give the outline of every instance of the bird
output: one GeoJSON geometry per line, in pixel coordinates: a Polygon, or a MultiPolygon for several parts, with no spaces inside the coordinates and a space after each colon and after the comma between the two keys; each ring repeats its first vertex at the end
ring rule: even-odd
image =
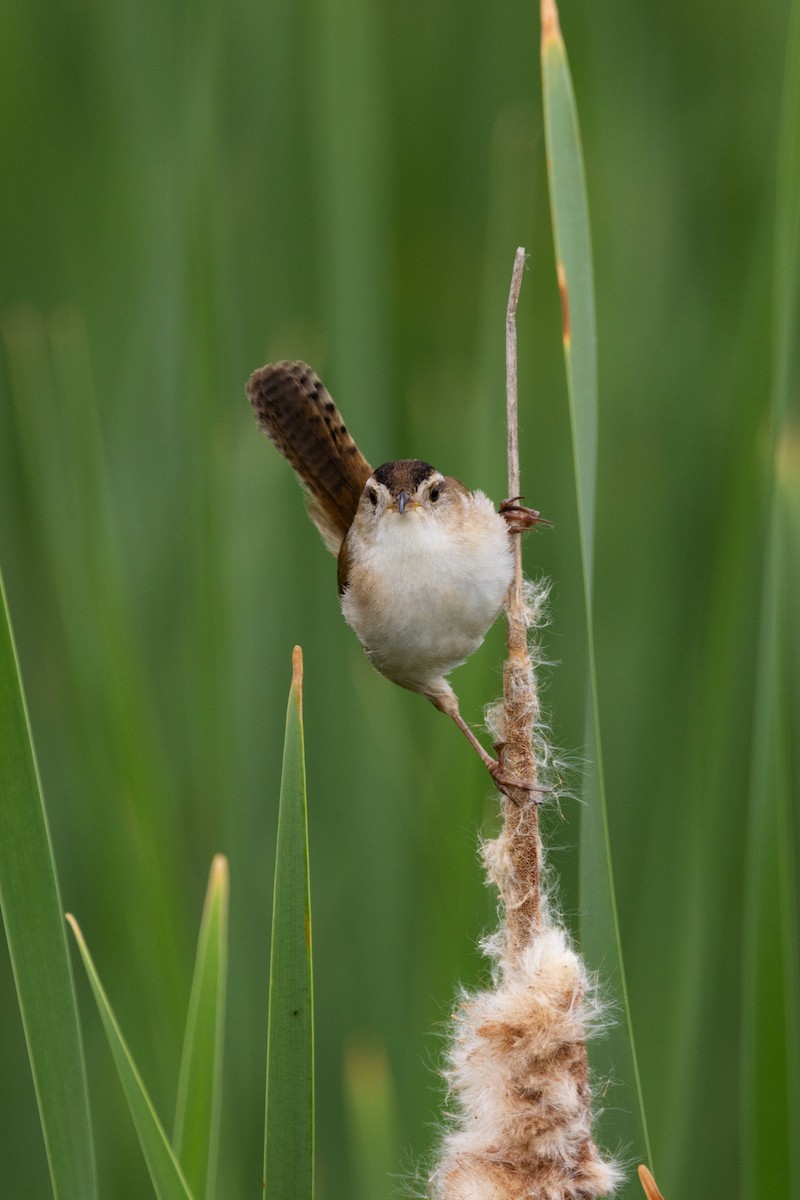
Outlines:
{"type": "Polygon", "coordinates": [[[304,362],[286,360],[265,365],[252,374],[245,388],[260,428],[291,465],[305,493],[308,512],[328,548],[338,559],[338,589],[342,612],[374,667],[391,682],[427,698],[436,708],[450,717],[470,742],[501,791],[526,785],[504,774],[500,760],[491,757],[461,714],[456,693],[446,677],[476,650],[503,607],[515,571],[513,537],[538,524],[551,524],[537,512],[520,504],[521,497],[504,500],[497,510],[488,496],[443,473],[423,459],[390,460],[373,469],[358,448],[328,390],[313,369],[304,362]]]}

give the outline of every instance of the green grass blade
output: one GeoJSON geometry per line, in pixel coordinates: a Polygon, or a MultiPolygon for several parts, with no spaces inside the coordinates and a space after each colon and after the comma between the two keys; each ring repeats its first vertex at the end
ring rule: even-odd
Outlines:
{"type": "Polygon", "coordinates": [[[165,1043],[180,1037],[185,999],[184,942],[176,920],[181,898],[176,869],[177,825],[172,804],[174,756],[167,753],[152,701],[152,687],[138,635],[140,615],[133,600],[136,589],[127,556],[131,546],[117,516],[117,497],[110,472],[87,334],[81,314],[66,308],[45,318],[30,306],[19,306],[3,316],[2,329],[8,352],[12,401],[20,437],[21,459],[35,509],[48,597],[55,624],[63,633],[63,671],[68,672],[75,755],[86,777],[78,820],[90,820],[107,850],[94,878],[110,900],[111,888],[123,900],[136,888],[141,909],[132,929],[134,969],[151,971],[157,994],[151,1030],[166,1027],[165,1043]],[[98,687],[102,687],[108,703],[94,708],[98,687]],[[116,795],[115,806],[98,798],[116,795]]]}
{"type": "Polygon", "coordinates": [[[107,1037],[158,1200],[192,1200],[192,1195],[124,1039],[99,978],[81,931],[74,918],[68,914],[67,918],[74,933],[107,1037]]]}
{"type": "Polygon", "coordinates": [[[212,1200],[215,1190],[221,1104],[223,1040],[227,973],[229,876],[227,859],[218,854],[213,861],[201,924],[179,1079],[173,1148],[179,1160],[192,1193],[200,1200],[212,1200]]]}
{"type": "Polygon", "coordinates": [[[744,913],[742,1078],[742,1163],[743,1195],[751,1200],[766,1196],[794,1197],[792,1159],[796,1151],[796,1126],[791,1125],[791,1071],[798,1066],[789,1046],[794,1037],[796,1052],[797,954],[793,941],[794,874],[788,732],[788,681],[785,673],[787,642],[783,601],[785,582],[782,515],[774,505],[765,561],[753,748],[744,913]]]}
{"type": "Polygon", "coordinates": [[[357,1181],[353,1200],[391,1200],[398,1195],[396,1172],[397,1166],[396,1119],[392,1076],[385,1049],[382,1045],[369,1041],[350,1042],[345,1049],[344,1064],[344,1090],[346,1111],[357,1181]]]}
{"type": "MultiPolygon", "coordinates": [[[[788,736],[786,768],[789,784],[780,813],[783,848],[781,860],[783,954],[787,966],[784,991],[787,1051],[787,1100],[790,1130],[795,1131],[800,1127],[800,1029],[797,1018],[800,1007],[800,949],[798,945],[796,915],[800,910],[800,859],[792,799],[800,790],[800,746],[788,736]]],[[[788,644],[786,707],[789,731],[800,729],[800,608],[796,602],[800,592],[800,413],[796,413],[793,428],[781,446],[777,458],[777,485],[784,508],[785,556],[786,570],[783,602],[788,644]]],[[[791,1166],[791,1189],[786,1195],[795,1200],[800,1196],[800,1139],[792,1135],[789,1147],[789,1159],[791,1166]]],[[[795,62],[800,69],[800,5],[795,4],[795,62]]],[[[800,104],[796,112],[800,118],[800,104]]]]}
{"type": "Polygon", "coordinates": [[[314,1125],[313,1014],[310,907],[305,770],[302,713],[302,654],[298,646],[293,653],[293,675],[287,714],[277,838],[271,948],[264,1165],[265,1188],[270,1200],[312,1200],[314,1176],[314,1125]]]}
{"type": "Polygon", "coordinates": [[[747,1200],[774,1195],[796,1200],[800,1193],[800,1150],[796,1133],[800,1119],[800,1041],[796,1024],[800,994],[800,964],[795,935],[798,896],[796,842],[792,797],[796,793],[798,764],[792,761],[792,730],[800,729],[800,702],[794,670],[800,657],[800,624],[797,599],[800,576],[800,415],[796,400],[800,378],[797,325],[800,308],[800,140],[800,4],[794,3],[787,59],[779,155],[774,265],[772,421],[767,463],[769,527],[764,556],[745,873],[741,1139],[743,1195],[747,1200]]]}
{"type": "MultiPolygon", "coordinates": [[[[310,99],[317,112],[314,175],[327,200],[320,211],[324,322],[330,344],[332,374],[341,393],[357,399],[385,391],[391,356],[387,353],[388,299],[391,292],[391,259],[382,235],[391,201],[391,166],[387,153],[388,133],[383,101],[385,81],[380,68],[380,14],[368,0],[341,0],[334,6],[323,0],[313,0],[309,7],[309,49],[313,64],[310,99]]],[[[379,420],[373,407],[366,404],[359,414],[359,435],[367,453],[379,420]]]]}
{"type": "Polygon", "coordinates": [[[582,818],[580,875],[583,949],[590,967],[601,970],[623,1012],[623,1018],[602,1042],[591,1045],[592,1064],[597,1075],[618,1081],[601,1124],[601,1136],[609,1145],[622,1144],[628,1154],[650,1157],[627,995],[615,899],[603,773],[594,646],[593,590],[593,558],[597,449],[598,399],[593,271],[587,199],[576,104],[556,8],[552,0],[542,0],[542,74],[549,185],[558,279],[562,305],[564,344],[583,573],[590,681],[586,714],[586,810],[582,818]]]}
{"type": "Polygon", "coordinates": [[[66,942],[57,877],[4,590],[0,576],[0,865],[0,898],[47,1153],[54,1196],[61,1200],[89,1200],[96,1195],[94,1156],[84,1058],[72,976],[66,942]]]}
{"type": "Polygon", "coordinates": [[[542,75],[549,186],[557,271],[562,308],[562,329],[568,389],[579,517],[579,531],[585,583],[591,608],[597,454],[598,397],[593,267],[585,179],[576,105],[565,47],[561,35],[556,7],[550,0],[542,0],[542,75]]]}

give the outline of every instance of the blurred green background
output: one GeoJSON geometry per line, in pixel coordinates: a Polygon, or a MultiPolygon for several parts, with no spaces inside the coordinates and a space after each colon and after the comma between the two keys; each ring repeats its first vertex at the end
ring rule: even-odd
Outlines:
{"type": "MultiPolygon", "coordinates": [[[[449,722],[373,673],[337,610],[334,564],[307,518],[292,473],[256,429],[242,391],[249,372],[271,358],[305,357],[324,378],[370,461],[418,454],[499,499],[504,495],[504,311],[515,246],[531,252],[519,310],[523,489],[555,526],[526,539],[526,570],[552,580],[550,623],[542,634],[552,735],[572,764],[567,787],[579,792],[585,681],[585,644],[572,466],[544,163],[536,6],[511,0],[485,5],[442,0],[183,3],[160,0],[28,0],[0,11],[0,316],[0,547],[66,907],[76,914],[163,1119],[170,1124],[196,929],[212,854],[230,856],[232,946],[220,1196],[259,1194],[269,927],[280,758],[292,644],[304,646],[318,1066],[318,1197],[322,1200],[400,1195],[432,1146],[441,1098],[435,1067],[457,986],[483,977],[476,943],[495,915],[476,863],[476,833],[496,828],[488,777],[449,722]]],[[[729,1197],[741,1192],[743,942],[751,731],[765,520],[763,464],[769,421],[774,183],[789,4],[564,2],[561,14],[581,116],[595,250],[601,394],[596,610],[602,732],[622,936],[657,1178],[668,1197],[729,1197]]],[[[0,1168],[7,1197],[46,1197],[49,1183],[11,975],[0,963],[0,1168]]],[[[149,1185],[85,980],[79,977],[103,1197],[147,1196],[149,1185]]],[[[576,925],[579,803],[569,797],[545,821],[567,921],[576,925]]],[[[470,720],[500,691],[501,628],[454,680],[470,720]]]]}

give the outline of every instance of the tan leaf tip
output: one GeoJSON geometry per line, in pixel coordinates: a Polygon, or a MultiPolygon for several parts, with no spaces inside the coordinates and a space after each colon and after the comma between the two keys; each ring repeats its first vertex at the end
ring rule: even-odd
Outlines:
{"type": "Polygon", "coordinates": [[[213,856],[211,871],[211,876],[214,883],[219,884],[226,884],[228,877],[228,859],[224,854],[218,853],[213,856]]]}
{"type": "Polygon", "coordinates": [[[540,10],[541,16],[541,38],[543,47],[552,42],[563,46],[563,41],[560,29],[558,11],[555,0],[541,0],[540,10]]]}
{"type": "Polygon", "coordinates": [[[302,693],[303,671],[303,661],[302,648],[299,646],[294,646],[292,653],[292,684],[297,688],[299,693],[302,693]]]}
{"type": "Polygon", "coordinates": [[[638,1174],[644,1190],[647,1200],[664,1200],[664,1197],[658,1188],[652,1175],[648,1168],[644,1164],[638,1166],[638,1174]]]}

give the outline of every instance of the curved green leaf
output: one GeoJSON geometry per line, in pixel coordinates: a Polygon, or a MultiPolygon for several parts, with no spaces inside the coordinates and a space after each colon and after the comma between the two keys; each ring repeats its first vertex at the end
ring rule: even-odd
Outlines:
{"type": "Polygon", "coordinates": [[[96,1194],[94,1156],[85,1068],[72,974],[67,949],[57,877],[3,585],[0,577],[0,816],[0,898],[47,1153],[54,1196],[59,1200],[91,1200],[96,1194]]]}
{"type": "Polygon", "coordinates": [[[586,715],[586,753],[588,764],[585,787],[586,810],[582,816],[580,873],[583,951],[590,966],[601,970],[624,1014],[624,1020],[612,1028],[606,1038],[589,1046],[593,1067],[599,1078],[613,1079],[616,1085],[601,1123],[602,1139],[611,1145],[621,1144],[638,1157],[650,1156],[626,987],[615,898],[603,772],[594,646],[593,571],[598,412],[595,308],[590,229],[583,162],[576,105],[566,53],[554,0],[542,0],[542,72],[549,187],[558,279],[563,315],[563,332],[583,573],[589,673],[586,715]]]}
{"type": "Polygon", "coordinates": [[[191,1193],[118,1025],[77,922],[67,913],[67,919],[74,933],[107,1037],[158,1200],[193,1200],[191,1193]]]}
{"type": "Polygon", "coordinates": [[[800,1197],[800,1145],[796,1134],[800,1117],[800,1041],[797,1017],[800,1001],[800,957],[797,946],[798,867],[793,797],[798,794],[792,735],[800,726],[800,693],[797,683],[800,660],[800,622],[797,596],[800,577],[800,358],[797,333],[800,298],[800,6],[794,2],[790,24],[779,151],[774,267],[772,412],[767,464],[768,529],[762,568],[761,605],[744,886],[742,1086],[741,1134],[742,1194],[748,1200],[774,1195],[787,1199],[800,1197]]]}

